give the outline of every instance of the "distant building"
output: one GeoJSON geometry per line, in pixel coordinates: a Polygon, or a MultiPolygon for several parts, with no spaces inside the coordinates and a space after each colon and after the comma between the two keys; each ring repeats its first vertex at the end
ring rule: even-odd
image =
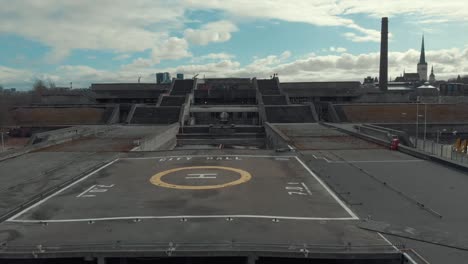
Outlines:
{"type": "Polygon", "coordinates": [[[468,84],[448,82],[449,83],[442,83],[439,85],[440,95],[447,96],[467,96],[468,94],[468,84]]]}
{"type": "Polygon", "coordinates": [[[418,87],[417,87],[416,91],[418,96],[437,96],[439,93],[438,89],[430,84],[429,82],[425,82],[424,84],[418,87]]]}
{"type": "Polygon", "coordinates": [[[417,73],[402,73],[404,74],[394,79],[396,80],[393,81],[398,82],[402,82],[409,83],[420,82],[420,75],[417,73]]]}
{"type": "Polygon", "coordinates": [[[177,73],[176,75],[176,79],[183,80],[184,78],[184,74],[182,73],[177,73]]]}
{"type": "Polygon", "coordinates": [[[2,92],[7,93],[15,93],[16,92],[16,88],[4,88],[2,91],[2,92]]]}
{"type": "Polygon", "coordinates": [[[163,72],[165,73],[156,73],[156,80],[157,84],[164,84],[171,83],[171,77],[169,73],[167,72],[163,72]]]}

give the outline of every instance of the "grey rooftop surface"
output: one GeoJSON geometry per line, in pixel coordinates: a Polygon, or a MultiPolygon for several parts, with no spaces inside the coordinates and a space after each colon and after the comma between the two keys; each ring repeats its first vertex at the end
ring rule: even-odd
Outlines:
{"type": "Polygon", "coordinates": [[[278,154],[271,151],[223,150],[153,152],[121,154],[97,167],[93,171],[19,211],[0,225],[1,257],[27,257],[40,245],[40,256],[66,256],[71,251],[107,255],[128,253],[137,250],[147,255],[166,256],[168,245],[174,245],[173,256],[200,254],[221,255],[235,255],[241,252],[257,252],[261,255],[303,256],[306,250],[308,256],[319,256],[323,258],[350,257],[366,259],[378,258],[399,261],[401,254],[377,233],[359,228],[357,216],[294,153],[278,154]]]}
{"type": "Polygon", "coordinates": [[[468,197],[468,174],[430,161],[420,159],[397,151],[392,151],[377,145],[371,148],[361,148],[352,146],[374,145],[356,138],[351,141],[343,140],[341,145],[336,143],[336,137],[348,138],[350,136],[340,131],[317,124],[281,124],[275,126],[289,137],[302,158],[360,218],[367,220],[359,225],[364,228],[380,232],[389,238],[391,242],[397,245],[407,252],[416,252],[430,263],[464,263],[468,257],[468,212],[466,204],[468,197]],[[308,142],[305,148],[303,142],[308,142]]]}
{"type": "MultiPolygon", "coordinates": [[[[127,256],[131,253],[137,256],[250,255],[372,259],[377,257],[401,263],[401,253],[410,254],[415,260],[418,255],[430,263],[464,263],[468,257],[468,212],[466,208],[468,177],[466,173],[382,147],[351,136],[333,128],[312,124],[272,124],[288,137],[291,151],[225,149],[181,150],[146,152],[115,151],[113,147],[96,137],[87,149],[84,144],[75,151],[68,145],[27,154],[0,162],[0,213],[6,216],[0,226],[0,258],[18,257],[83,256],[127,256]],[[34,197],[36,202],[23,204],[34,197]],[[15,214],[6,214],[15,209],[15,214]]],[[[119,131],[126,135],[133,133],[132,139],[146,135],[146,128],[141,127],[138,133],[118,130],[107,134],[109,138],[122,138],[119,131]]]]}

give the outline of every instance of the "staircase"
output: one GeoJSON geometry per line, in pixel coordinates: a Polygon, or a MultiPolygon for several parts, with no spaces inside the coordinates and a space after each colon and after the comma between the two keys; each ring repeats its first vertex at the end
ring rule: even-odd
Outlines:
{"type": "Polygon", "coordinates": [[[313,105],[290,105],[289,99],[285,93],[283,93],[279,86],[279,81],[277,77],[271,79],[255,80],[258,92],[257,95],[261,97],[259,100],[259,108],[264,114],[265,121],[272,123],[302,123],[317,122],[318,118],[313,105]]]}

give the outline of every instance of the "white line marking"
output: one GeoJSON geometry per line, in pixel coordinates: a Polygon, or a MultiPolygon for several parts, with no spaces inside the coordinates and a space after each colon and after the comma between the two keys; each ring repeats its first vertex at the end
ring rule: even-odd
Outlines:
{"type": "Polygon", "coordinates": [[[294,150],[294,146],[293,148],[292,146],[288,144],[289,145],[287,145],[290,150],[294,150]]]}
{"type": "Polygon", "coordinates": [[[323,157],[318,157],[315,155],[311,155],[315,158],[313,159],[318,159],[316,160],[321,159],[327,162],[327,163],[331,163],[331,161],[330,161],[325,157],[321,156],[323,157]]]}
{"type": "Polygon", "coordinates": [[[368,161],[329,161],[329,163],[400,163],[417,162],[421,162],[424,160],[376,160],[370,161],[370,160],[368,161]]]}
{"type": "Polygon", "coordinates": [[[91,187],[87,189],[83,192],[76,196],[77,198],[81,197],[86,193],[95,187],[97,185],[92,185],[91,187]]]}
{"type": "Polygon", "coordinates": [[[401,251],[383,235],[379,232],[376,233],[385,241],[390,245],[397,251],[399,252],[401,251]]]}
{"type": "Polygon", "coordinates": [[[100,221],[121,220],[144,219],[176,219],[185,218],[189,219],[214,218],[225,218],[229,217],[234,218],[250,218],[271,219],[294,220],[319,220],[321,221],[326,220],[341,221],[352,220],[356,220],[355,218],[349,217],[334,218],[320,217],[296,217],[280,216],[258,215],[181,215],[179,216],[137,216],[115,217],[91,218],[70,219],[32,220],[14,219],[16,220],[7,220],[7,222],[28,223],[54,223],[77,222],[100,221]]]}
{"type": "Polygon", "coordinates": [[[417,262],[412,259],[410,255],[405,252],[403,254],[405,258],[411,262],[413,264],[419,264],[417,262]]]}
{"type": "Polygon", "coordinates": [[[286,184],[300,184],[297,182],[289,182],[286,184]]]}
{"type": "MultiPolygon", "coordinates": [[[[178,158],[197,157],[243,157],[262,158],[276,158],[279,156],[263,155],[186,155],[184,156],[166,156],[148,157],[144,157],[124,158],[120,158],[120,160],[134,160],[132,159],[139,160],[151,159],[172,158],[178,158]]],[[[297,156],[280,156],[283,158],[294,158],[297,156]]]]}
{"type": "Polygon", "coordinates": [[[275,160],[285,161],[289,161],[291,159],[287,158],[275,158],[275,160]]]}
{"type": "Polygon", "coordinates": [[[301,184],[305,189],[309,195],[312,195],[312,193],[308,187],[309,186],[305,186],[307,185],[303,182],[301,184]]]}
{"type": "Polygon", "coordinates": [[[107,189],[92,189],[94,190],[90,190],[89,192],[94,193],[98,193],[107,192],[107,189]]]}
{"type": "Polygon", "coordinates": [[[309,169],[305,163],[301,161],[298,157],[295,157],[298,162],[317,180],[340,205],[350,214],[353,219],[357,220],[359,219],[354,213],[351,209],[346,206],[343,201],[341,201],[329,187],[313,172],[309,169]]]}
{"type": "Polygon", "coordinates": [[[430,264],[430,262],[428,261],[415,250],[413,249],[409,249],[409,251],[410,251],[415,255],[422,261],[427,264],[430,264]]]}
{"type": "Polygon", "coordinates": [[[217,178],[217,174],[215,173],[206,173],[204,174],[187,174],[186,179],[215,179],[217,178]]]}
{"type": "Polygon", "coordinates": [[[133,148],[129,151],[131,152],[135,152],[138,148],[139,150],[140,146],[137,146],[133,148]]]}
{"type": "Polygon", "coordinates": [[[28,207],[20,212],[9,218],[7,221],[10,221],[18,217],[31,209],[32,209],[40,205],[48,200],[53,197],[70,188],[80,182],[86,179],[97,172],[111,165],[120,159],[118,158],[104,165],[90,173],[74,182],[57,191],[45,198],[28,207]]]}

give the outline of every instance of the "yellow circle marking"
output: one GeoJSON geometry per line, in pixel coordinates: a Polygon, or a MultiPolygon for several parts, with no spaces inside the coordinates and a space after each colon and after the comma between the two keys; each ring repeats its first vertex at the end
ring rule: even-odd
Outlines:
{"type": "Polygon", "coordinates": [[[229,167],[215,166],[193,166],[191,167],[186,167],[176,168],[168,170],[158,173],[151,177],[150,182],[157,186],[176,189],[197,190],[203,190],[210,189],[223,188],[232,186],[244,183],[251,179],[251,174],[246,171],[239,169],[229,167]],[[162,177],[175,172],[183,170],[193,170],[196,169],[216,169],[232,171],[237,173],[241,176],[237,180],[222,184],[214,185],[190,186],[192,185],[180,185],[168,183],[162,180],[162,177]]]}

